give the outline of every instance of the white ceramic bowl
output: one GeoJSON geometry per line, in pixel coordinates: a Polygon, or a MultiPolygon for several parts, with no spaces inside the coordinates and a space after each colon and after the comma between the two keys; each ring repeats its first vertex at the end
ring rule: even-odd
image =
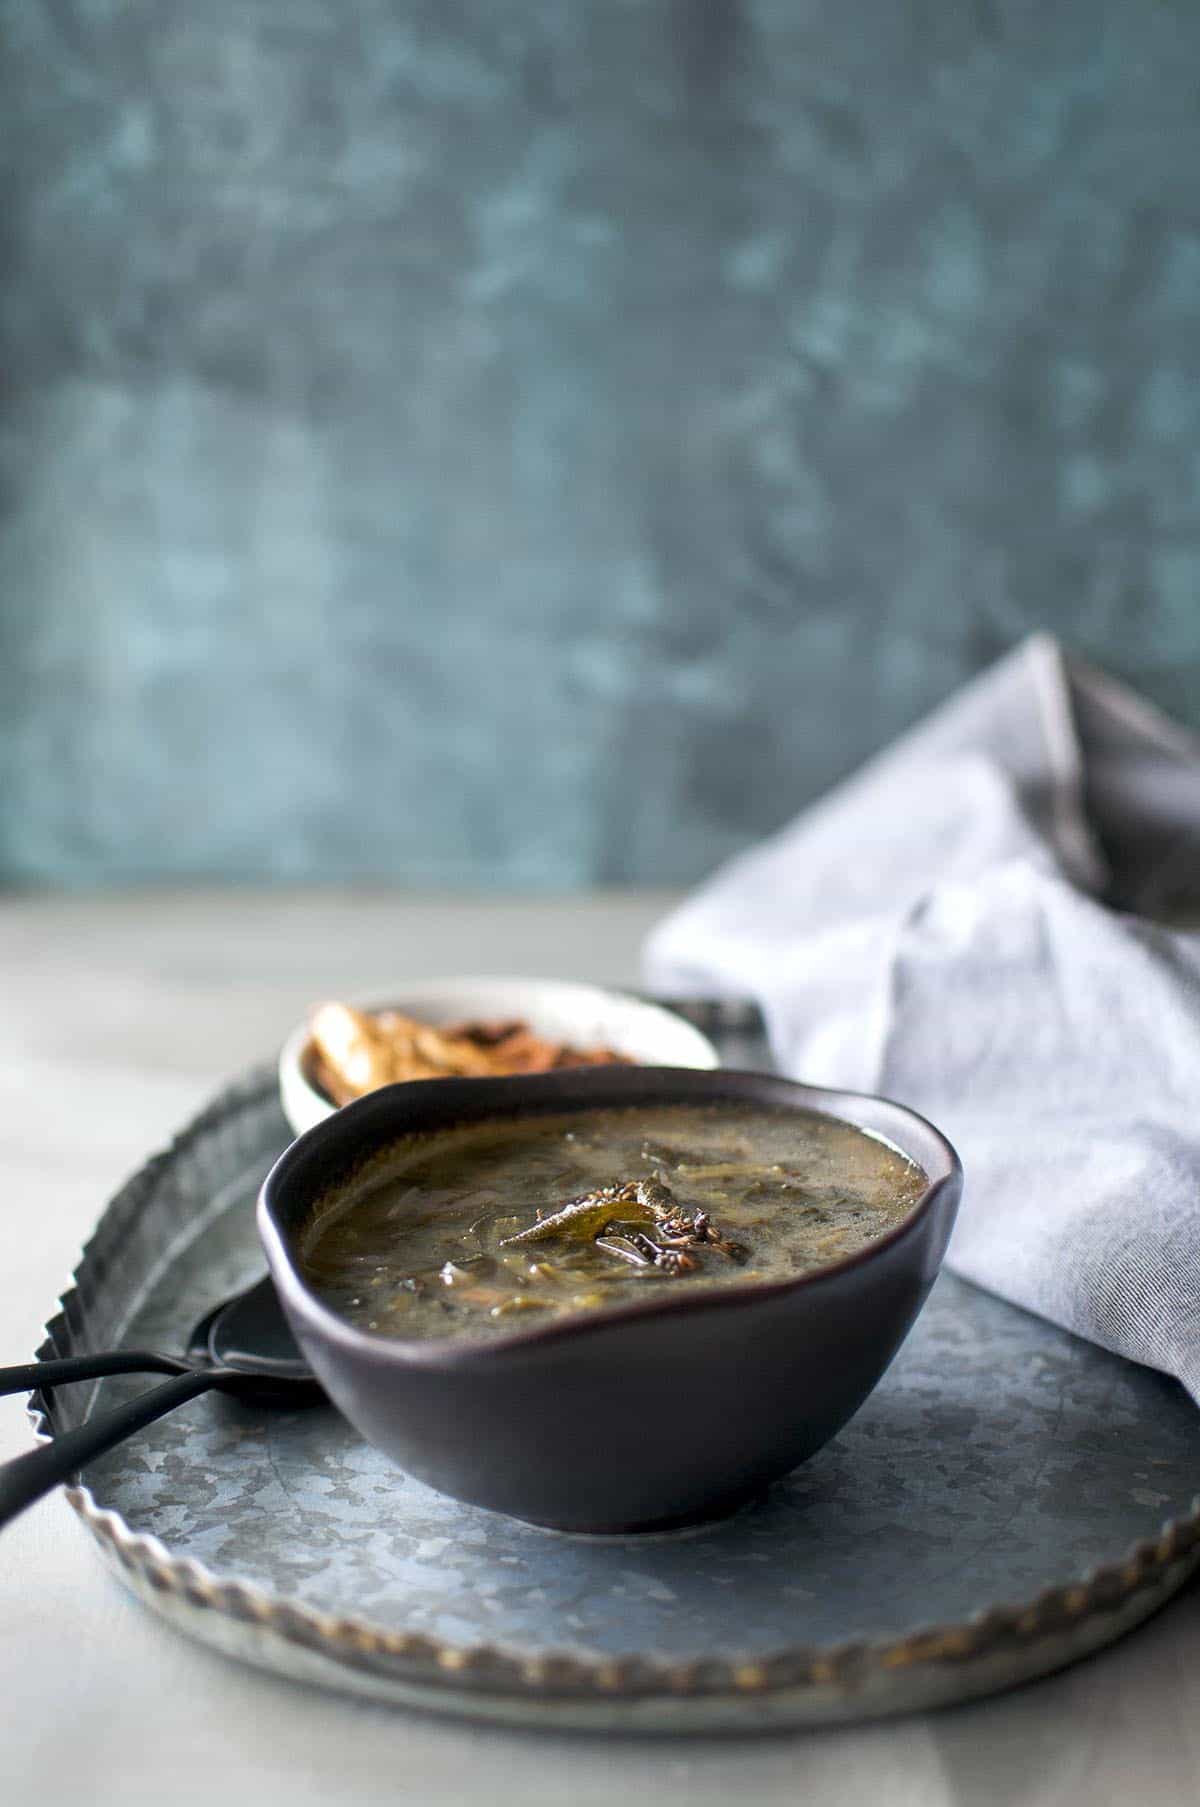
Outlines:
{"type": "MultiPolygon", "coordinates": [[[[605,1046],[643,1065],[712,1069],[720,1065],[714,1046],[699,1030],[668,1009],[618,993],[579,983],[517,978],[455,977],[411,983],[348,1001],[363,1010],[394,1009],[435,1026],[462,1020],[524,1019],[537,1034],[583,1047],[605,1046]]],[[[279,1070],[281,1101],[290,1126],[299,1135],[333,1114],[337,1106],[314,1084],[309,1074],[309,1031],[307,1021],[291,1032],[280,1053],[279,1070]]]]}

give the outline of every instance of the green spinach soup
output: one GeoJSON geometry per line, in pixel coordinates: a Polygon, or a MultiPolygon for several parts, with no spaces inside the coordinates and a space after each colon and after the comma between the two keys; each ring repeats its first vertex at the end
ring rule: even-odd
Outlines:
{"type": "Polygon", "coordinates": [[[794,1111],[720,1102],[712,1105],[650,1105],[483,1121],[401,1140],[378,1160],[379,1178],[315,1214],[301,1243],[304,1277],[325,1302],[362,1329],[407,1338],[503,1333],[578,1313],[759,1280],[781,1281],[838,1260],[890,1230],[913,1208],[927,1184],[924,1173],[888,1144],[835,1119],[794,1111]]]}

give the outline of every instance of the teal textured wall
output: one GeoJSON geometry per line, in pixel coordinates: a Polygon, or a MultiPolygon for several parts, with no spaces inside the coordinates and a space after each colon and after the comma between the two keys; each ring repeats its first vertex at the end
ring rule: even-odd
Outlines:
{"type": "Polygon", "coordinates": [[[818,4],[811,0],[206,0],[0,0],[0,233],[0,877],[85,883],[141,877],[394,875],[412,881],[536,884],[686,879],[778,822],[1034,626],[1049,626],[1200,726],[1200,8],[1139,0],[818,4]]]}

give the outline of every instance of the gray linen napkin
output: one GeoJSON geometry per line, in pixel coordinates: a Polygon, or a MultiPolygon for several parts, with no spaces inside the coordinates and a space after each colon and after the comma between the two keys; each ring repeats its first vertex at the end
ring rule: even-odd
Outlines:
{"type": "Polygon", "coordinates": [[[1200,1402],[1200,936],[1185,925],[1200,922],[1200,743],[1107,678],[1040,636],[1024,645],[768,843],[734,860],[654,930],[646,949],[647,978],[656,989],[754,996],[763,1008],[779,1066],[797,1079],[888,1094],[930,1116],[959,1148],[966,1174],[965,1199],[947,1263],[970,1280],[1096,1343],[1176,1376],[1200,1402]]]}

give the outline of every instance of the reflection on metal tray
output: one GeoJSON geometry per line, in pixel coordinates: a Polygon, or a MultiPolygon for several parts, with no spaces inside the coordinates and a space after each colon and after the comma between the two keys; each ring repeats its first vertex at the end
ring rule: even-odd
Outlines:
{"type": "MultiPolygon", "coordinates": [[[[1113,1640],[1176,1590],[1200,1558],[1200,1517],[1191,1493],[1200,1464],[1200,1423],[1181,1389],[946,1277],[875,1396],[833,1444],[753,1506],[723,1524],[662,1538],[583,1539],[550,1534],[443,1498],[391,1468],[329,1409],[271,1413],[208,1395],[92,1466],[71,1499],[112,1564],[143,1599],[186,1631],[259,1666],[386,1699],[525,1723],[677,1730],[840,1721],[980,1695],[1045,1672],[1113,1640]]],[[[268,1072],[239,1081],[111,1203],[42,1353],[65,1353],[127,1339],[170,1347],[203,1307],[261,1269],[249,1208],[259,1180],[288,1137],[268,1072]]],[[[766,1064],[757,1021],[736,1007],[694,1005],[704,1029],[718,1032],[733,1065],[766,1064]]],[[[65,1426],[141,1384],[127,1379],[59,1392],[53,1422],[65,1426]]]]}

